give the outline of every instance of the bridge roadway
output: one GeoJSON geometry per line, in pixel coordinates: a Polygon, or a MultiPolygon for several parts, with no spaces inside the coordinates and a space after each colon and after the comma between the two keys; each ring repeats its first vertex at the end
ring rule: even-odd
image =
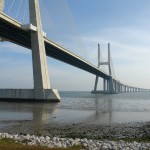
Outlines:
{"type": "MultiPolygon", "coordinates": [[[[62,47],[57,44],[46,38],[44,38],[46,51],[47,56],[52,57],[59,60],[76,67],[82,69],[91,73],[99,76],[103,78],[109,79],[109,75],[90,63],[86,61],[80,57],[76,55],[62,47]]],[[[6,15],[2,13],[0,13],[0,36],[12,42],[27,48],[30,49],[31,49],[31,31],[27,31],[23,29],[22,28],[22,24],[13,19],[6,15]]]]}
{"type": "MultiPolygon", "coordinates": [[[[86,61],[78,56],[67,50],[57,44],[46,38],[44,38],[46,51],[47,56],[52,57],[59,60],[76,67],[82,69],[91,73],[99,76],[103,78],[109,79],[109,75],[96,67],[90,63],[86,61]]],[[[31,36],[30,32],[32,31],[27,31],[23,29],[22,28],[22,24],[13,19],[6,15],[2,13],[0,13],[0,37],[1,37],[19,45],[20,45],[29,49],[31,49],[31,36]]]]}
{"type": "MultiPolygon", "coordinates": [[[[47,56],[51,57],[66,63],[81,69],[98,76],[107,80],[109,80],[110,76],[106,73],[100,69],[89,62],[80,57],[76,55],[64,48],[53,42],[47,38],[45,37],[44,39],[45,43],[45,47],[47,56]]],[[[18,45],[22,46],[26,48],[31,49],[31,30],[25,30],[21,27],[24,25],[17,21],[12,18],[1,12],[0,13],[0,37],[4,38],[5,39],[18,45]]],[[[119,85],[126,87],[135,88],[120,82],[120,81],[114,78],[113,77],[113,81],[114,81],[119,85]]]]}

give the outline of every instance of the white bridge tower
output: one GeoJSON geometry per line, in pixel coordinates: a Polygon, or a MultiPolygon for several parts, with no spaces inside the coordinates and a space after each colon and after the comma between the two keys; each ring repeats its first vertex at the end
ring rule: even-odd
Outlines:
{"type": "MultiPolygon", "coordinates": [[[[59,102],[60,101],[60,97],[58,92],[57,89],[51,89],[50,84],[48,70],[47,64],[45,47],[43,31],[42,26],[41,18],[40,13],[39,0],[29,0],[30,23],[29,25],[24,25],[31,33],[31,42],[32,58],[33,68],[34,88],[32,89],[11,89],[5,90],[7,89],[1,90],[0,94],[0,98],[9,99],[19,99],[41,101],[55,101],[59,102]],[[34,26],[35,30],[34,31],[30,29],[30,26],[34,26]]],[[[4,6],[5,0],[0,0],[0,11],[3,12],[4,10],[4,6]]]]}
{"type": "Polygon", "coordinates": [[[110,78],[109,79],[105,79],[104,77],[103,82],[103,91],[101,91],[97,90],[98,78],[100,77],[96,76],[95,82],[94,89],[91,93],[96,94],[101,93],[105,93],[109,94],[107,93],[111,94],[116,93],[114,89],[112,74],[111,63],[110,59],[111,61],[110,50],[110,43],[108,43],[108,61],[106,62],[102,62],[100,59],[100,44],[98,44],[98,67],[99,69],[101,65],[106,65],[108,66],[109,74],[110,78]]]}

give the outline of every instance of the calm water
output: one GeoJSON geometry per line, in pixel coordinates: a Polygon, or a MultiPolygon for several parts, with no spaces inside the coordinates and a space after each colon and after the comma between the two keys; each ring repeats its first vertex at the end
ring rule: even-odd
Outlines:
{"type": "Polygon", "coordinates": [[[136,93],[125,93],[110,95],[94,95],[89,92],[60,92],[62,99],[60,103],[56,104],[52,103],[46,104],[20,103],[12,103],[0,102],[0,127],[4,127],[3,121],[12,123],[19,120],[33,120],[33,122],[46,123],[56,122],[57,123],[85,123],[105,124],[122,123],[133,122],[150,121],[150,92],[136,93]]]}

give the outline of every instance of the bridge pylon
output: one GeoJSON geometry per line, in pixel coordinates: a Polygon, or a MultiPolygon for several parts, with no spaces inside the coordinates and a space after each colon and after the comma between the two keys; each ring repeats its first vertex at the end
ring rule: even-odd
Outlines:
{"type": "Polygon", "coordinates": [[[31,41],[32,57],[33,67],[34,85],[34,98],[36,99],[47,100],[60,100],[60,97],[56,89],[55,90],[51,89],[50,88],[50,84],[48,72],[47,62],[46,57],[45,46],[44,42],[41,18],[40,13],[39,0],[30,0],[29,2],[30,20],[30,24],[31,24],[37,28],[37,31],[31,31],[31,41]]]}
{"type": "MultiPolygon", "coordinates": [[[[44,38],[44,34],[43,34],[41,18],[40,13],[39,0],[29,0],[30,23],[29,27],[30,25],[34,26],[36,30],[32,31],[33,30],[30,30],[31,34],[31,43],[32,57],[33,71],[34,85],[34,89],[4,89],[0,90],[0,99],[4,98],[5,99],[19,99],[41,101],[54,101],[58,102],[60,101],[60,97],[58,92],[57,89],[51,89],[50,87],[50,83],[49,79],[47,63],[46,56],[44,38]]],[[[5,0],[0,0],[0,11],[3,11],[4,9],[4,4],[5,0]]]]}
{"type": "Polygon", "coordinates": [[[106,94],[113,94],[117,93],[115,89],[113,80],[112,73],[111,64],[109,63],[111,63],[110,59],[111,61],[110,52],[110,43],[108,43],[108,61],[106,62],[101,62],[100,57],[100,44],[98,44],[98,67],[99,69],[101,65],[106,65],[108,66],[109,74],[109,79],[107,79],[103,78],[103,90],[99,91],[101,90],[97,90],[98,79],[99,77],[97,76],[96,75],[94,89],[91,93],[94,94],[101,94],[99,93],[106,94]]]}

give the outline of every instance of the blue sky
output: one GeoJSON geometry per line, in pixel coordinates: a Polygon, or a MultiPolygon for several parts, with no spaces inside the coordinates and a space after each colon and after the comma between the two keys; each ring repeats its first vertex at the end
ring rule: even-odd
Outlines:
{"type": "MultiPolygon", "coordinates": [[[[150,62],[149,55],[150,57],[150,19],[149,21],[150,13],[150,0],[81,0],[67,0],[68,6],[74,21],[81,38],[85,47],[87,55],[85,55],[92,63],[97,64],[97,43],[99,42],[101,45],[102,52],[105,58],[107,54],[107,43],[110,42],[111,46],[111,51],[116,77],[125,83],[135,86],[146,88],[150,88],[150,72],[149,68],[150,62]]],[[[33,88],[32,62],[31,57],[31,52],[28,50],[10,43],[6,42],[2,42],[0,45],[0,67],[1,71],[0,78],[0,88],[33,88]]],[[[89,73],[76,68],[55,60],[51,58],[47,58],[50,78],[52,88],[56,88],[59,90],[92,90],[94,85],[95,76],[89,73]]],[[[54,0],[61,4],[66,0],[54,0]]],[[[101,81],[100,79],[99,88],[101,87],[101,81]]],[[[70,43],[71,46],[75,43],[70,43]]],[[[83,53],[79,51],[78,54],[83,53]]],[[[60,12],[63,11],[63,7],[60,12]]],[[[63,15],[58,16],[62,17],[63,15]]]]}

